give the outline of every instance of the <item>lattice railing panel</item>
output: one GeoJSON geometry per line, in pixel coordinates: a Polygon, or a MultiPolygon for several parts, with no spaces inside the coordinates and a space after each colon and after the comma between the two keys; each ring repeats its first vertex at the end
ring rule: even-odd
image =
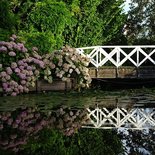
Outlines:
{"type": "Polygon", "coordinates": [[[101,108],[98,107],[94,108],[87,108],[88,115],[87,113],[88,119],[87,123],[82,126],[84,127],[89,128],[102,128],[106,129],[111,128],[121,128],[140,129],[151,128],[155,129],[155,108],[135,108],[128,110],[124,108],[118,108],[118,107],[113,109],[105,108],[101,108]]]}
{"type": "Polygon", "coordinates": [[[91,47],[77,48],[77,51],[81,54],[86,56],[90,58],[90,60],[91,64],[98,68],[103,66],[108,62],[117,67],[119,67],[123,65],[128,61],[135,66],[138,67],[145,63],[147,61],[148,61],[154,65],[155,65],[154,55],[155,53],[155,46],[146,46],[142,45],[144,46],[97,46],[91,47]],[[88,52],[89,49],[89,54],[88,52]]]}

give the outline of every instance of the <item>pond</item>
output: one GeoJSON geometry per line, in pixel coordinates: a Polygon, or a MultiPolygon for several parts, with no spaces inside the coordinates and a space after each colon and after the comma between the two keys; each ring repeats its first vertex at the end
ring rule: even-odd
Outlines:
{"type": "Polygon", "coordinates": [[[61,155],[110,155],[137,154],[150,155],[155,154],[155,89],[142,89],[134,90],[128,89],[130,90],[105,91],[95,90],[84,91],[79,93],[75,92],[65,92],[67,93],[54,92],[35,94],[29,94],[12,97],[9,96],[5,97],[0,97],[0,153],[6,155],[19,154],[26,155],[30,154],[37,155],[48,154],[61,155]]]}

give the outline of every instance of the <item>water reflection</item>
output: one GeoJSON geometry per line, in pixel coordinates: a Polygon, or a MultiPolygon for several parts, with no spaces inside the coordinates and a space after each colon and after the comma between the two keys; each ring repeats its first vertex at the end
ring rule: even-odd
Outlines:
{"type": "Polygon", "coordinates": [[[0,115],[0,144],[1,148],[5,150],[8,149],[18,153],[19,150],[21,145],[26,144],[29,138],[29,137],[34,136],[41,130],[46,127],[47,128],[55,128],[61,130],[61,132],[65,135],[69,136],[75,133],[81,126],[83,122],[87,119],[86,114],[84,109],[74,109],[66,107],[61,107],[57,109],[52,109],[50,112],[46,113],[41,112],[36,108],[38,107],[27,107],[25,108],[19,108],[14,111],[10,112],[2,112],[0,115]]]}
{"type": "MultiPolygon", "coordinates": [[[[154,96],[148,95],[138,95],[140,96],[124,97],[97,97],[83,98],[83,103],[78,103],[77,101],[81,102],[80,98],[66,98],[62,100],[56,101],[54,102],[59,102],[60,104],[53,105],[53,101],[47,96],[43,99],[39,100],[30,99],[35,103],[28,105],[29,98],[26,100],[22,100],[19,104],[15,104],[13,109],[6,107],[10,104],[8,100],[6,105],[1,105],[0,120],[0,150],[9,150],[14,152],[23,153],[25,149],[30,150],[35,146],[40,150],[41,146],[45,149],[42,143],[47,143],[47,145],[56,147],[57,143],[56,139],[50,140],[50,136],[59,139],[60,147],[64,147],[66,150],[71,145],[74,149],[79,151],[77,155],[84,154],[79,150],[84,146],[88,145],[88,153],[91,148],[89,145],[95,145],[93,142],[96,137],[96,141],[97,147],[101,146],[99,149],[103,151],[102,148],[101,144],[105,146],[108,152],[115,151],[118,153],[126,152],[126,154],[141,152],[144,152],[140,154],[154,154],[155,139],[155,107],[154,105],[155,101],[154,96]],[[120,130],[105,130],[87,129],[89,128],[116,129],[120,130]],[[71,102],[75,102],[73,106],[67,106],[67,103],[71,102]],[[41,140],[42,134],[48,142],[43,142],[42,138],[41,140]],[[112,141],[119,144],[118,145],[114,144],[112,146],[112,141]],[[126,150],[121,149],[123,145],[126,150]],[[118,146],[113,150],[114,145],[118,146]],[[62,136],[70,137],[67,139],[62,136]],[[144,129],[146,130],[138,131],[140,129],[144,129]],[[40,104],[36,104],[36,102],[40,102],[40,104]],[[58,130],[61,134],[57,133],[58,130]],[[141,148],[140,151],[137,147],[141,148]],[[47,106],[45,103],[47,100],[47,106]],[[134,131],[130,129],[136,129],[134,131]],[[40,140],[40,144],[36,144],[39,142],[40,140]],[[104,140],[105,144],[102,144],[104,140]],[[147,151],[151,153],[146,153],[147,151]]],[[[15,98],[11,98],[11,101],[15,100],[15,98]]],[[[16,102],[20,102],[19,98],[16,102]]],[[[101,152],[97,153],[100,155],[101,152]]]]}
{"type": "Polygon", "coordinates": [[[87,108],[88,118],[88,119],[87,123],[82,127],[91,128],[109,129],[116,128],[121,128],[136,129],[140,130],[138,129],[155,129],[155,108],[150,108],[134,107],[127,109],[120,107],[112,108],[102,107],[98,107],[98,106],[94,108],[87,108]]]}
{"type": "Polygon", "coordinates": [[[1,113],[0,118],[0,123],[1,121],[0,128],[0,136],[1,134],[0,140],[0,144],[3,149],[10,149],[16,152],[19,150],[21,145],[26,144],[27,141],[29,137],[41,130],[42,128],[48,124],[47,121],[46,117],[43,117],[45,116],[38,112],[37,112],[35,108],[25,108],[21,109],[18,109],[12,112],[5,112],[1,113]]]}

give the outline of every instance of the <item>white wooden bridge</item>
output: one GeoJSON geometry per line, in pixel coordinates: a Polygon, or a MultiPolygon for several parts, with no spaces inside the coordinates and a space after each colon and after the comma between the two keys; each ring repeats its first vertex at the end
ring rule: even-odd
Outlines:
{"type": "MultiPolygon", "coordinates": [[[[144,46],[95,46],[91,47],[77,48],[77,51],[82,55],[87,56],[90,60],[91,65],[90,70],[90,74],[92,78],[140,78],[145,79],[155,78],[155,46],[148,45],[144,46]]],[[[96,106],[96,107],[87,108],[87,113],[88,121],[82,126],[85,128],[93,128],[108,129],[117,128],[138,129],[155,129],[155,107],[153,108],[134,107],[129,109],[122,107],[109,108],[96,106]]]]}
{"type": "Polygon", "coordinates": [[[98,106],[94,108],[87,108],[87,115],[88,119],[86,123],[83,126],[83,128],[90,128],[109,129],[114,129],[123,128],[140,130],[145,129],[155,129],[155,108],[145,108],[137,107],[129,109],[117,107],[116,108],[112,108],[98,107],[98,106]]]}
{"type": "Polygon", "coordinates": [[[95,46],[89,47],[77,48],[77,51],[82,55],[86,56],[91,59],[90,60],[91,65],[90,72],[92,78],[155,78],[155,46],[153,45],[141,45],[137,46],[95,46]]]}

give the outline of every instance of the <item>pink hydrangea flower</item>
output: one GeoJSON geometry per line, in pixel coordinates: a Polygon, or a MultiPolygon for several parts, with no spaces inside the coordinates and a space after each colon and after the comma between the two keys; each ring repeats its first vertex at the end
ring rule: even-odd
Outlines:
{"type": "Polygon", "coordinates": [[[19,77],[24,80],[26,79],[26,75],[21,73],[20,72],[19,77]]]}
{"type": "Polygon", "coordinates": [[[10,75],[8,75],[4,78],[6,78],[6,80],[10,80],[11,79],[10,75]]]}
{"type": "Polygon", "coordinates": [[[37,47],[33,47],[32,50],[33,51],[38,51],[38,48],[37,47]]]}
{"type": "Polygon", "coordinates": [[[23,66],[26,67],[29,65],[26,63],[25,62],[23,66]]]}
{"type": "Polygon", "coordinates": [[[14,69],[17,67],[17,63],[16,62],[12,62],[14,63],[11,63],[11,68],[14,69]]]}
{"type": "Polygon", "coordinates": [[[15,41],[15,38],[11,37],[10,38],[11,41],[15,41]]]}
{"type": "Polygon", "coordinates": [[[23,91],[23,86],[21,85],[19,85],[18,88],[20,91],[23,91]]]}
{"type": "Polygon", "coordinates": [[[6,70],[7,74],[11,75],[13,72],[11,68],[9,67],[7,67],[6,70]]]}
{"type": "Polygon", "coordinates": [[[7,89],[8,88],[8,84],[6,83],[2,83],[3,89],[7,89]]]}
{"type": "Polygon", "coordinates": [[[29,71],[29,75],[32,76],[33,74],[33,72],[31,71],[29,71]]]}
{"type": "Polygon", "coordinates": [[[23,48],[22,47],[21,52],[26,53],[28,51],[27,48],[23,48]]]}
{"type": "Polygon", "coordinates": [[[8,74],[4,71],[3,71],[0,73],[2,78],[3,77],[4,77],[8,74]]]}
{"type": "Polygon", "coordinates": [[[4,46],[1,46],[0,48],[0,52],[6,52],[7,50],[8,49],[4,46]]]}
{"type": "Polygon", "coordinates": [[[12,51],[7,54],[10,54],[8,55],[12,57],[16,56],[16,53],[12,51]]]}
{"type": "Polygon", "coordinates": [[[39,66],[42,68],[46,67],[45,66],[43,61],[39,61],[39,66]]]}
{"type": "Polygon", "coordinates": [[[16,92],[12,92],[11,95],[12,96],[16,96],[18,94],[16,92]]]}
{"type": "Polygon", "coordinates": [[[17,65],[24,65],[24,64],[23,60],[19,60],[17,63],[19,64],[17,65]]]}
{"type": "Polygon", "coordinates": [[[26,81],[25,80],[21,80],[21,84],[24,85],[26,84],[26,81]]]}
{"type": "Polygon", "coordinates": [[[31,66],[27,66],[27,70],[30,71],[32,71],[32,67],[31,66]]]}
{"type": "Polygon", "coordinates": [[[14,34],[11,36],[15,39],[17,39],[17,36],[14,34]]]}
{"type": "Polygon", "coordinates": [[[15,68],[15,70],[13,70],[17,73],[20,73],[20,69],[19,68],[15,68]]]}
{"type": "Polygon", "coordinates": [[[19,69],[22,70],[24,69],[24,66],[19,66],[19,69]]]}

